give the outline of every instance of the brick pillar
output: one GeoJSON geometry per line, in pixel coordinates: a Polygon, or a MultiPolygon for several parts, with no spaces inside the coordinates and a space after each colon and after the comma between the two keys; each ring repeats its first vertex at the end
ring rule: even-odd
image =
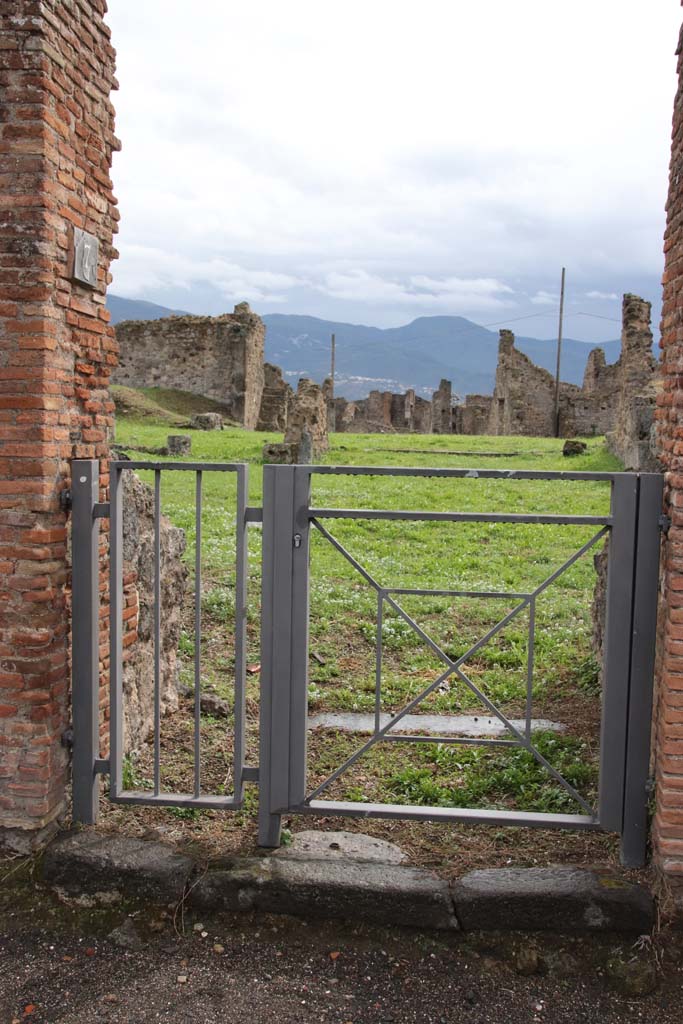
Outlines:
{"type": "Polygon", "coordinates": [[[683,906],[683,78],[683,28],[677,49],[679,82],[674,109],[669,191],[664,249],[665,261],[661,338],[662,358],[662,386],[657,398],[656,420],[659,456],[666,471],[666,502],[671,525],[665,545],[657,703],[655,723],[656,809],[653,827],[653,848],[655,861],[683,906]]]}
{"type": "Polygon", "coordinates": [[[0,618],[0,845],[29,849],[53,827],[64,807],[68,756],[60,741],[69,719],[67,514],[61,509],[60,494],[69,484],[70,458],[106,458],[113,408],[108,390],[109,370],[116,360],[114,335],[104,303],[117,214],[110,176],[112,150],[118,148],[109,93],[115,86],[115,55],[104,20],[105,0],[15,0],[0,6],[1,94],[0,143],[0,618]],[[70,265],[74,228],[83,229],[99,239],[95,288],[72,282],[70,265]]]}

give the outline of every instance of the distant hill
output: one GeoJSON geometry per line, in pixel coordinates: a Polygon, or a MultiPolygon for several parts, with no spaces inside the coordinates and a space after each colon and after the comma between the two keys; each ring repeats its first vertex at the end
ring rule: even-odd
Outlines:
{"type": "Polygon", "coordinates": [[[106,305],[111,314],[111,319],[113,324],[126,320],[151,320],[164,318],[173,315],[187,315],[184,311],[172,309],[143,300],[136,300],[125,298],[108,293],[106,299],[106,305]]]}
{"type": "MultiPolygon", "coordinates": [[[[307,316],[269,314],[263,317],[266,324],[266,359],[281,366],[291,381],[304,373],[320,381],[330,372],[330,334],[336,335],[336,393],[349,398],[362,397],[374,388],[399,391],[412,387],[421,394],[431,394],[442,377],[452,380],[455,393],[491,393],[494,386],[499,334],[458,316],[421,317],[402,327],[385,329],[327,321],[307,316]]],[[[568,338],[563,340],[561,378],[568,382],[581,384],[588,355],[594,345],[568,338]]],[[[555,373],[556,340],[541,340],[519,336],[515,344],[536,363],[555,373]]],[[[608,362],[615,362],[620,352],[620,339],[601,344],[608,362]]]]}
{"type": "MultiPolygon", "coordinates": [[[[494,386],[498,347],[498,332],[482,327],[463,317],[453,316],[420,317],[399,328],[381,328],[330,321],[304,315],[268,314],[263,317],[266,327],[266,359],[280,366],[293,385],[299,376],[307,375],[320,382],[330,371],[330,335],[336,334],[336,394],[351,398],[365,397],[371,389],[402,391],[412,387],[421,395],[431,395],[442,377],[452,380],[454,392],[462,396],[468,393],[491,393],[494,386]]],[[[184,312],[140,300],[132,300],[109,294],[107,300],[114,324],[126,319],[156,319],[184,312]]],[[[563,340],[561,377],[568,382],[581,384],[588,355],[594,345],[568,338],[563,340]]],[[[515,344],[536,363],[554,373],[556,356],[556,339],[542,340],[518,336],[515,344]]],[[[600,344],[608,362],[615,362],[620,352],[620,340],[600,344]]]]}

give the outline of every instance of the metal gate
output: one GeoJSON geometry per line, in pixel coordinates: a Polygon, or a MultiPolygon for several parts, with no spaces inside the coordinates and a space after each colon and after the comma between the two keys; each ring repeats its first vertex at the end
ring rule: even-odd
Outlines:
{"type": "Polygon", "coordinates": [[[73,462],[73,818],[87,823],[97,819],[98,774],[109,774],[109,795],[112,802],[237,809],[242,805],[245,781],[259,783],[259,843],[264,846],[278,846],[282,814],[343,815],[612,831],[621,834],[622,862],[633,867],[645,862],[647,837],[650,740],[663,479],[655,474],[309,466],[264,466],[263,508],[248,507],[248,465],[118,461],[110,463],[110,504],[98,503],[97,461],[73,462]],[[448,738],[445,742],[503,745],[525,749],[574,800],[578,811],[572,814],[325,800],[325,791],[375,745],[384,742],[439,743],[440,737],[397,733],[395,727],[452,676],[459,680],[506,732],[506,740],[448,738]],[[594,807],[548,761],[534,743],[531,726],[536,601],[567,569],[609,537],[598,796],[594,807]],[[535,587],[524,591],[447,589],[437,591],[392,587],[374,577],[334,534],[332,522],[351,519],[420,522],[531,524],[592,527],[591,537],[535,587]],[[316,530],[353,568],[378,596],[374,730],[365,742],[322,781],[312,786],[307,781],[310,531],[316,530]],[[160,614],[160,481],[162,472],[194,472],[197,533],[195,573],[194,787],[191,793],[165,793],[160,784],[159,618],[160,614]],[[200,737],[201,540],[202,474],[211,471],[237,475],[234,745],[234,791],[229,796],[202,792],[200,737]],[[126,471],[145,469],[154,473],[155,517],[155,575],[154,790],[133,792],[122,787],[122,527],[123,477],[126,471]],[[316,475],[494,480],[608,482],[612,486],[609,514],[603,515],[327,508],[311,505],[311,482],[316,475]],[[525,721],[516,724],[499,709],[463,668],[466,661],[524,611],[529,619],[525,721]],[[423,594],[514,601],[514,607],[463,654],[454,659],[401,607],[402,596],[423,594]],[[444,666],[438,676],[383,725],[381,718],[382,617],[385,606],[406,623],[444,666]],[[258,766],[245,764],[245,669],[247,554],[246,532],[249,524],[262,524],[261,659],[258,766]],[[110,517],[110,686],[109,759],[99,757],[99,519],[110,517]]]}

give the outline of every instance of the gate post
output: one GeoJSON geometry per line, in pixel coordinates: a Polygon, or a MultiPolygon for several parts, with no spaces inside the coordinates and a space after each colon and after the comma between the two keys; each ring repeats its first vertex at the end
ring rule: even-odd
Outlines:
{"type": "Polygon", "coordinates": [[[95,514],[95,507],[99,499],[99,464],[97,460],[74,460],[71,465],[72,471],[72,716],[73,737],[72,780],[73,821],[85,824],[94,824],[98,817],[99,790],[96,761],[99,757],[99,521],[95,514]]]}
{"type": "Polygon", "coordinates": [[[663,491],[663,477],[658,474],[641,474],[639,481],[638,520],[635,558],[629,689],[623,824],[621,843],[621,862],[626,867],[642,867],[646,861],[647,845],[650,760],[655,652],[661,533],[659,521],[662,509],[663,491]]]}
{"type": "Polygon", "coordinates": [[[261,638],[259,809],[259,846],[276,848],[280,842],[281,816],[289,807],[303,800],[305,793],[306,721],[308,642],[308,584],[310,471],[308,467],[266,465],[263,478],[263,537],[261,638]]]}
{"type": "Polygon", "coordinates": [[[600,774],[598,804],[599,822],[604,829],[621,833],[623,822],[628,705],[628,690],[630,671],[635,551],[638,501],[638,478],[636,474],[621,473],[614,476],[611,500],[611,514],[613,521],[609,542],[605,626],[603,695],[600,746],[600,774]]]}

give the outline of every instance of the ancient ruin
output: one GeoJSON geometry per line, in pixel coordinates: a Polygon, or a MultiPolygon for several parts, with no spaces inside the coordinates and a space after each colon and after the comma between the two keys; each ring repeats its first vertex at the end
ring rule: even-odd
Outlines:
{"type": "Polygon", "coordinates": [[[652,337],[650,326],[650,304],[632,295],[624,295],[621,357],[618,363],[618,391],[615,414],[612,427],[606,431],[608,448],[624,463],[626,468],[644,471],[659,471],[659,466],[655,453],[654,421],[657,393],[657,365],[651,350],[652,337]]]}
{"type": "MultiPolygon", "coordinates": [[[[621,356],[614,364],[607,364],[602,349],[596,348],[589,353],[582,387],[561,381],[559,399],[559,437],[607,435],[609,447],[628,469],[645,470],[654,468],[650,437],[656,397],[656,362],[652,354],[652,335],[650,327],[650,304],[635,295],[625,294],[623,300],[621,356]]],[[[457,433],[467,434],[556,436],[555,378],[546,370],[537,366],[523,353],[516,348],[514,333],[501,329],[495,389],[492,397],[477,395],[466,396],[464,404],[456,407],[454,415],[454,428],[457,433]]]]}
{"type": "Polygon", "coordinates": [[[258,421],[256,429],[260,431],[270,431],[283,432],[287,430],[288,412],[290,403],[293,397],[293,391],[289,384],[284,380],[280,367],[266,362],[264,366],[264,381],[258,421]]]}
{"type": "Polygon", "coordinates": [[[348,401],[342,397],[334,399],[335,429],[339,432],[370,433],[396,432],[401,433],[430,433],[432,429],[432,403],[416,394],[412,388],[404,393],[381,392],[373,389],[366,399],[348,401]]]}
{"type": "Polygon", "coordinates": [[[112,376],[112,383],[135,387],[157,387],[178,389],[216,400],[227,406],[229,416],[237,423],[249,429],[255,429],[258,423],[264,382],[264,350],[265,328],[261,318],[252,313],[247,303],[239,303],[232,314],[217,316],[186,316],[144,321],[126,321],[116,325],[116,336],[120,351],[119,364],[112,376]]]}
{"type": "Polygon", "coordinates": [[[263,453],[265,462],[291,464],[309,464],[328,451],[328,408],[329,382],[321,387],[307,378],[300,378],[297,390],[289,402],[287,426],[283,443],[265,445],[263,453]]]}

